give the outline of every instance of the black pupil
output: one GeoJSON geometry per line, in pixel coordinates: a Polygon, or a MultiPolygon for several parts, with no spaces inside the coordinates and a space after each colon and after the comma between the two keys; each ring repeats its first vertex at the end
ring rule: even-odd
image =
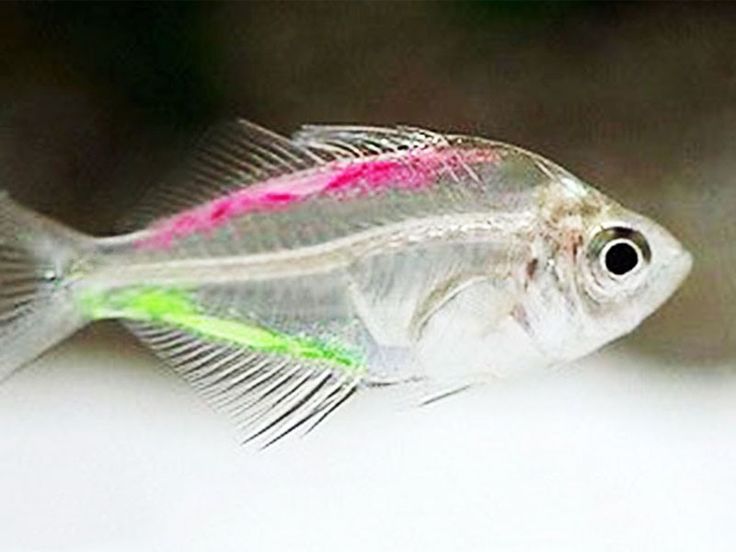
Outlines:
{"type": "Polygon", "coordinates": [[[624,275],[635,269],[639,262],[639,256],[638,252],[634,246],[628,243],[623,242],[612,245],[606,253],[605,260],[605,265],[608,271],[618,276],[624,275]]]}

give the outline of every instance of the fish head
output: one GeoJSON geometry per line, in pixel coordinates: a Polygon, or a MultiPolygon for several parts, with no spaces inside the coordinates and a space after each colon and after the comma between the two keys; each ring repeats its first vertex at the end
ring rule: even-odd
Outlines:
{"type": "Polygon", "coordinates": [[[678,240],[664,227],[643,215],[630,211],[596,190],[567,175],[555,193],[557,200],[557,213],[547,219],[550,248],[546,289],[543,293],[547,310],[547,322],[541,336],[555,361],[562,362],[581,357],[630,332],[669,299],[686,278],[692,268],[692,256],[678,240]]]}

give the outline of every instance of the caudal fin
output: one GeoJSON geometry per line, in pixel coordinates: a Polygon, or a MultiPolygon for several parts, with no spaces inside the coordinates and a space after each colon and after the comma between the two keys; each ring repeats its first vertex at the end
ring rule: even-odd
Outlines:
{"type": "Polygon", "coordinates": [[[72,286],[79,264],[93,249],[93,240],[22,207],[10,200],[6,193],[0,191],[0,380],[22,365],[30,361],[74,332],[85,324],[85,318],[74,305],[72,286]]]}

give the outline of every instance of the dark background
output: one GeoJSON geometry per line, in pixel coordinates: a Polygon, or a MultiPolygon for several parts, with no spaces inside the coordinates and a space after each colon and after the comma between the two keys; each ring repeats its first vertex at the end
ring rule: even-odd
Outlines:
{"type": "Polygon", "coordinates": [[[237,115],[286,133],[303,123],[334,122],[385,124],[405,123],[479,134],[525,146],[553,159],[633,209],[648,214],[672,230],[696,254],[695,272],[681,292],[623,345],[662,359],[666,370],[694,364],[717,376],[736,354],[736,267],[734,213],[736,209],[736,4],[452,3],[275,2],[271,3],[29,3],[0,5],[0,185],[26,204],[92,233],[107,233],[139,196],[176,165],[185,149],[209,123],[237,115]]]}

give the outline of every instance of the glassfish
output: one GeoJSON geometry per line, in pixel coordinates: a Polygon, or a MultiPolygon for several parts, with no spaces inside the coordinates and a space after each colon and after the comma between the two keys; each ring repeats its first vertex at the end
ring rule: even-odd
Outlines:
{"type": "Polygon", "coordinates": [[[691,256],[667,230],[647,218],[628,210],[547,159],[517,147],[485,139],[404,127],[307,126],[288,139],[243,120],[221,125],[206,136],[186,167],[150,195],[133,219],[137,230],[101,238],[86,236],[25,209],[0,192],[0,376],[7,375],[91,321],[118,319],[216,406],[230,413],[249,438],[271,442],[298,428],[306,430],[322,421],[361,388],[428,380],[451,390],[489,379],[552,367],[582,356],[631,331],[675,291],[691,269],[691,256]]]}

